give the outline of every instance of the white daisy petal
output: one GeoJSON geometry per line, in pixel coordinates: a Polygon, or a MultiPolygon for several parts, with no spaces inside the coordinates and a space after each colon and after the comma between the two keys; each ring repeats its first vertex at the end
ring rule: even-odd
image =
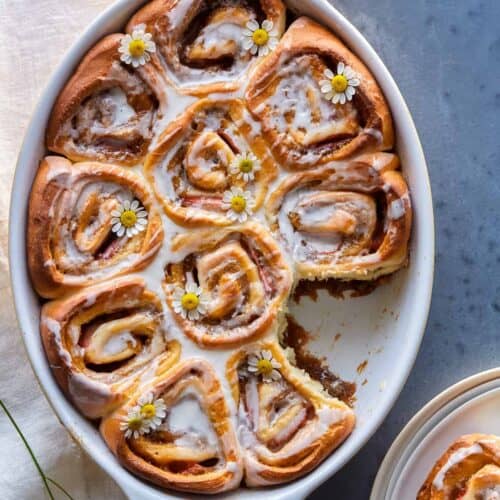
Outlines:
{"type": "Polygon", "coordinates": [[[251,48],[250,51],[252,55],[256,55],[258,51],[258,46],[254,44],[253,43],[251,48]]]}
{"type": "Polygon", "coordinates": [[[334,78],[334,74],[333,73],[330,69],[326,69],[324,72],[325,77],[329,80],[333,79],[334,78]]]}
{"type": "Polygon", "coordinates": [[[270,49],[274,50],[277,46],[279,42],[280,41],[276,40],[278,39],[273,37],[269,39],[268,45],[270,49]]]}
{"type": "Polygon", "coordinates": [[[262,23],[262,29],[266,30],[268,33],[272,30],[274,25],[272,21],[265,19],[262,23]]]}
{"type": "Polygon", "coordinates": [[[252,39],[250,38],[246,38],[243,42],[243,48],[246,50],[250,50],[254,44],[252,39]]]}
{"type": "Polygon", "coordinates": [[[258,29],[259,29],[259,25],[257,21],[253,20],[249,20],[246,25],[247,28],[253,32],[258,29]]]}
{"type": "Polygon", "coordinates": [[[338,75],[342,75],[344,71],[345,67],[345,64],[343,62],[339,62],[337,66],[337,73],[338,75]]]}
{"type": "Polygon", "coordinates": [[[267,56],[269,53],[269,49],[267,45],[264,45],[259,48],[259,56],[262,57],[267,56]]]}

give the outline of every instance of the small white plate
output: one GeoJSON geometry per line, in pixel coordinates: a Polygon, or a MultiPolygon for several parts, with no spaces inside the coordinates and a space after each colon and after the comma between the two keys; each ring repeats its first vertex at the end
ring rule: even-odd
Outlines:
{"type": "Polygon", "coordinates": [[[407,425],[395,441],[385,458],[375,481],[370,500],[414,500],[421,486],[435,463],[451,444],[462,435],[471,433],[500,434],[500,370],[496,369],[476,375],[461,382],[440,394],[420,411],[407,425]]]}

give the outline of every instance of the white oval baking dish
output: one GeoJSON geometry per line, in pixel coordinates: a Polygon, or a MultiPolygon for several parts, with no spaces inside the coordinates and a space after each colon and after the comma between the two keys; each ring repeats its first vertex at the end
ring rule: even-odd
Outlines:
{"type": "MultiPolygon", "coordinates": [[[[412,368],[425,328],[432,290],[434,257],[434,225],[431,192],[424,156],[410,113],[392,77],[373,49],[358,31],[335,9],[325,0],[286,0],[287,4],[297,12],[315,18],[342,38],[373,72],[389,102],[397,129],[397,147],[412,195],[415,218],[411,243],[410,266],[367,297],[335,302],[322,293],[317,303],[306,299],[292,309],[306,328],[319,332],[313,347],[325,353],[334,371],[346,379],[358,381],[356,409],[358,420],[355,431],[343,445],[310,474],[293,483],[265,490],[268,499],[303,498],[336,472],[359,451],[380,425],[395,402],[412,368]],[[361,376],[356,369],[365,358],[369,364],[361,376]],[[340,330],[343,335],[333,348],[333,338],[340,330]]],[[[28,200],[32,182],[40,159],[44,153],[44,132],[53,103],[74,68],[88,49],[101,37],[122,27],[130,16],[145,1],[141,0],[118,0],[93,22],[68,52],[50,80],[32,117],[18,160],[13,187],[10,217],[9,251],[12,286],[18,318],[28,355],[37,378],[55,412],[74,438],[120,486],[130,499],[182,498],[173,492],[163,492],[133,476],[119,465],[93,426],[74,409],[64,397],[52,377],[39,337],[39,300],[32,289],[28,275],[25,240],[28,200]]],[[[262,495],[264,489],[254,490],[239,489],[226,497],[249,499],[262,495]]]]}

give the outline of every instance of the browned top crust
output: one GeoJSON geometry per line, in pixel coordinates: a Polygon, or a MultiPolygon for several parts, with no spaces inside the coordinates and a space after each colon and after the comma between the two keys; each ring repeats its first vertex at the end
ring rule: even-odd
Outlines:
{"type": "MultiPolygon", "coordinates": [[[[348,157],[361,152],[389,150],[393,147],[394,137],[391,115],[384,97],[377,83],[367,68],[337,37],[315,22],[302,16],[290,26],[275,51],[261,62],[252,74],[246,97],[249,108],[261,121],[265,135],[275,154],[285,168],[300,169],[348,157]],[[360,76],[360,82],[352,101],[340,106],[331,105],[330,116],[325,116],[321,108],[327,101],[320,91],[320,81],[325,79],[324,70],[329,68],[335,73],[339,61],[350,67],[360,76]],[[282,79],[288,83],[298,73],[301,78],[299,90],[304,93],[298,101],[308,99],[311,111],[311,119],[297,127],[290,126],[294,119],[295,107],[279,95],[271,107],[269,101],[276,93],[282,79]],[[308,73],[313,83],[308,89],[303,78],[308,73]],[[280,119],[287,123],[280,131],[280,119]],[[315,117],[314,111],[321,117],[315,117]]],[[[282,92],[287,95],[289,91],[289,86],[282,92]]]]}
{"type": "Polygon", "coordinates": [[[60,94],[53,108],[46,134],[47,147],[52,151],[65,155],[73,161],[91,160],[108,161],[124,165],[134,165],[145,154],[153,135],[153,127],[160,109],[165,103],[165,96],[159,85],[155,85],[155,92],[148,82],[158,82],[154,62],[136,70],[121,63],[118,51],[123,34],[112,34],[99,41],[86,55],[60,94]]]}
{"type": "Polygon", "coordinates": [[[74,164],[61,157],[49,156],[42,161],[33,185],[29,205],[29,216],[27,236],[28,262],[31,277],[35,289],[43,297],[50,298],[59,297],[69,292],[115,276],[141,269],[149,263],[159,249],[163,239],[163,230],[159,213],[155,210],[152,197],[139,176],[118,166],[87,162],[74,164]],[[148,222],[146,230],[130,238],[123,237],[119,238],[112,231],[112,219],[111,212],[117,208],[121,198],[136,198],[148,212],[148,222]],[[114,190],[110,192],[109,185],[114,186],[114,190]]]}
{"type": "Polygon", "coordinates": [[[453,500],[457,499],[472,500],[484,497],[478,495],[486,488],[500,486],[500,437],[494,435],[478,434],[470,434],[458,438],[439,459],[432,469],[417,495],[417,500],[453,500]]]}
{"type": "Polygon", "coordinates": [[[266,19],[272,21],[278,37],[284,32],[286,17],[286,8],[281,0],[153,0],[147,4],[132,17],[125,30],[130,34],[137,25],[144,24],[148,32],[152,33],[158,49],[169,72],[168,76],[177,87],[183,92],[195,95],[206,95],[213,92],[233,91],[240,86],[242,76],[258,57],[254,56],[242,47],[241,42],[246,23],[253,19],[260,23],[266,19]],[[213,43],[216,34],[218,43],[213,43]],[[221,27],[226,29],[217,31],[221,27]],[[205,44],[206,39],[211,41],[205,44]]]}

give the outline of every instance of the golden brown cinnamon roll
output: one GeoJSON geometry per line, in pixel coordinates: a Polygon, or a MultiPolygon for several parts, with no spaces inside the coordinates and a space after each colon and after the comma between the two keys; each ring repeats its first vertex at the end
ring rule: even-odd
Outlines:
{"type": "Polygon", "coordinates": [[[167,373],[153,379],[151,383],[140,388],[134,397],[101,424],[100,430],[108,445],[123,465],[132,472],[161,486],[185,492],[212,494],[235,488],[239,485],[242,475],[242,465],[235,434],[229,416],[229,412],[219,382],[209,364],[201,359],[190,359],[179,364],[167,373]]]}
{"type": "Polygon", "coordinates": [[[133,165],[139,162],[146,153],[153,136],[153,130],[157,119],[166,105],[166,95],[159,76],[157,58],[137,68],[121,62],[119,49],[124,35],[114,34],[106,37],[88,52],[60,94],[53,108],[46,135],[46,142],[49,150],[65,155],[73,161],[94,160],[125,165],[133,165]]]}
{"type": "Polygon", "coordinates": [[[393,130],[390,112],[378,84],[363,63],[353,54],[330,32],[307,18],[301,17],[291,25],[275,51],[260,63],[252,75],[246,95],[248,105],[252,113],[261,121],[264,134],[274,153],[284,167],[295,170],[323,164],[369,150],[389,150],[393,145],[393,130]]]}
{"type": "Polygon", "coordinates": [[[354,412],[344,403],[328,395],[318,382],[314,382],[306,374],[289,363],[280,347],[273,343],[260,343],[248,347],[232,356],[228,362],[227,374],[238,409],[238,436],[242,450],[245,469],[245,481],[248,486],[259,486],[277,484],[293,480],[305,474],[319,463],[351,433],[355,422],[354,412]]]}
{"type": "Polygon", "coordinates": [[[472,434],[460,437],[443,455],[437,462],[417,495],[417,500],[498,500],[500,496],[500,437],[492,435],[472,434]]]}
{"type": "Polygon", "coordinates": [[[276,176],[276,167],[264,141],[256,133],[255,124],[241,101],[232,99],[223,101],[204,99],[193,105],[167,128],[160,139],[158,147],[148,156],[145,166],[145,172],[168,216],[178,224],[190,227],[202,225],[227,225],[236,219],[242,222],[262,205],[269,182],[276,176]],[[232,206],[230,199],[237,195],[246,203],[241,211],[232,206]]]}
{"type": "Polygon", "coordinates": [[[165,289],[168,303],[174,312],[175,318],[186,334],[198,343],[208,347],[236,344],[278,327],[283,317],[292,282],[291,272],[277,244],[265,228],[255,222],[216,231],[208,231],[179,235],[172,240],[172,250],[187,255],[182,261],[168,264],[165,270],[165,289]]]}
{"type": "Polygon", "coordinates": [[[280,0],[154,0],[141,9],[130,21],[126,31],[131,32],[136,26],[144,24],[153,35],[170,78],[181,91],[198,95],[205,95],[209,93],[235,90],[239,86],[246,71],[257,56],[263,55],[273,48],[285,29],[285,7],[280,0]],[[261,30],[254,36],[257,29],[261,30]]]}
{"type": "Polygon", "coordinates": [[[337,162],[325,167],[308,170],[288,176],[272,193],[267,204],[267,215],[272,229],[278,233],[293,256],[299,277],[308,279],[327,278],[369,280],[394,272],[406,263],[412,216],[410,199],[407,186],[400,172],[396,170],[400,164],[397,156],[387,153],[366,154],[344,163],[337,162]]]}
{"type": "Polygon", "coordinates": [[[149,263],[159,249],[163,239],[163,232],[160,216],[153,204],[154,199],[139,176],[120,167],[90,162],[73,164],[62,157],[45,157],[41,163],[31,191],[27,240],[29,268],[34,287],[41,296],[48,298],[58,297],[69,291],[128,272],[140,269],[149,263]]]}
{"type": "Polygon", "coordinates": [[[124,402],[142,378],[163,373],[179,358],[180,348],[176,342],[166,342],[162,322],[162,308],[160,300],[155,294],[147,290],[141,278],[125,277],[91,287],[69,297],[47,303],[43,306],[41,316],[41,334],[46,353],[54,376],[66,395],[79,409],[83,414],[91,418],[98,418],[108,413],[124,402]]]}

